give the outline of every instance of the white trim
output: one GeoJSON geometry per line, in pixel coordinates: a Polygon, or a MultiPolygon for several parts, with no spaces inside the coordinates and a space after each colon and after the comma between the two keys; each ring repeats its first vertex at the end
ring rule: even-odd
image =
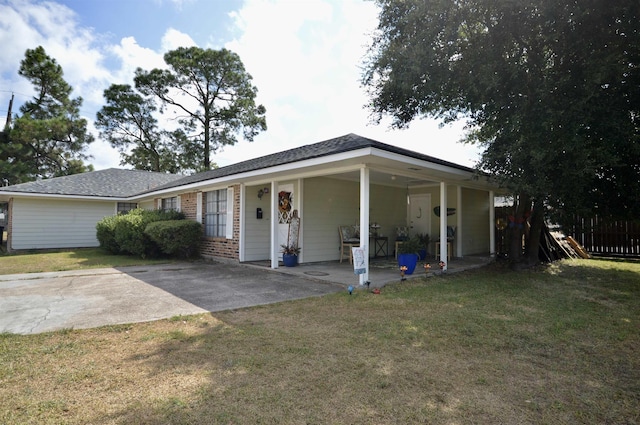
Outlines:
{"type": "Polygon", "coordinates": [[[233,239],[233,222],[234,214],[233,207],[234,202],[233,198],[234,196],[234,190],[232,186],[227,189],[227,195],[226,218],[226,227],[225,225],[226,236],[225,234],[226,239],[233,239]]]}
{"type": "MultiPolygon", "coordinates": [[[[23,198],[34,198],[58,200],[61,199],[85,200],[92,201],[105,201],[126,202],[130,202],[131,197],[105,197],[99,196],[77,195],[55,194],[32,193],[26,192],[18,192],[0,191],[0,198],[4,199],[5,197],[8,199],[12,197],[23,198]]],[[[6,200],[1,202],[7,202],[6,200]]]]}
{"type": "Polygon", "coordinates": [[[196,197],[196,220],[198,223],[202,223],[202,218],[203,218],[202,214],[203,206],[203,192],[197,192],[196,197]]]}

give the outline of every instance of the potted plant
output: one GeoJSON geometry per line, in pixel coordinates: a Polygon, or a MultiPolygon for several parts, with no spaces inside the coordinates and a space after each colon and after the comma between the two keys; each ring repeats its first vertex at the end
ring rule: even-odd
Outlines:
{"type": "Polygon", "coordinates": [[[419,233],[415,235],[421,247],[419,251],[420,261],[425,260],[427,255],[428,255],[428,246],[430,242],[430,238],[429,234],[425,233],[424,234],[420,233],[419,233]]]}
{"type": "Polygon", "coordinates": [[[418,252],[421,248],[421,245],[419,241],[416,237],[413,237],[401,243],[398,247],[398,266],[404,266],[408,267],[404,274],[411,274],[414,272],[419,256],[418,252]]]}
{"type": "Polygon", "coordinates": [[[298,255],[300,251],[300,247],[292,245],[281,244],[282,251],[283,257],[283,262],[286,267],[295,267],[298,263],[298,255]]]}

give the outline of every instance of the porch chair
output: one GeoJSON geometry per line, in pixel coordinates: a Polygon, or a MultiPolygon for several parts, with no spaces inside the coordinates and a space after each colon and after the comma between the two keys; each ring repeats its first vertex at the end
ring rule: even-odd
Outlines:
{"type": "Polygon", "coordinates": [[[345,253],[345,248],[347,249],[350,263],[351,265],[353,262],[353,256],[351,248],[360,246],[360,242],[359,235],[356,229],[352,226],[339,226],[340,244],[340,263],[342,263],[345,253]]]}
{"type": "MultiPolygon", "coordinates": [[[[450,261],[452,254],[453,248],[452,250],[453,243],[455,240],[456,228],[453,226],[447,226],[447,261],[450,261]]],[[[435,256],[436,260],[440,260],[440,243],[438,240],[435,245],[435,256]]]]}

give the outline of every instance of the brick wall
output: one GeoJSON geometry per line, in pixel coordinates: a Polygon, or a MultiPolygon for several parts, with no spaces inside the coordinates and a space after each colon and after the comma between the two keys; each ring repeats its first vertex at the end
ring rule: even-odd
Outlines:
{"type": "Polygon", "coordinates": [[[181,194],[181,198],[180,200],[181,206],[181,210],[185,215],[186,219],[196,220],[197,216],[197,193],[188,193],[186,194],[181,194]]]}
{"type": "MultiPolygon", "coordinates": [[[[234,190],[233,209],[233,219],[232,223],[233,227],[233,235],[232,239],[220,238],[203,237],[200,252],[203,256],[210,256],[227,258],[232,259],[239,259],[240,206],[240,184],[232,186],[234,190]]],[[[206,202],[203,198],[203,217],[206,202]]],[[[193,194],[194,202],[196,194],[193,194]]],[[[184,202],[184,198],[181,202],[184,202]]]]}

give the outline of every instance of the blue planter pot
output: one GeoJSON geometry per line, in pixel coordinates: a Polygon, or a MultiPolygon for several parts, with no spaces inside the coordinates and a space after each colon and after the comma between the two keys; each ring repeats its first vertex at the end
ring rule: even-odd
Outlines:
{"type": "Polygon", "coordinates": [[[283,254],[283,262],[286,267],[295,267],[298,263],[298,256],[294,254],[283,254]]]}
{"type": "Polygon", "coordinates": [[[418,259],[418,254],[398,254],[398,267],[403,265],[407,267],[405,274],[409,275],[413,273],[416,267],[418,259]]]}

